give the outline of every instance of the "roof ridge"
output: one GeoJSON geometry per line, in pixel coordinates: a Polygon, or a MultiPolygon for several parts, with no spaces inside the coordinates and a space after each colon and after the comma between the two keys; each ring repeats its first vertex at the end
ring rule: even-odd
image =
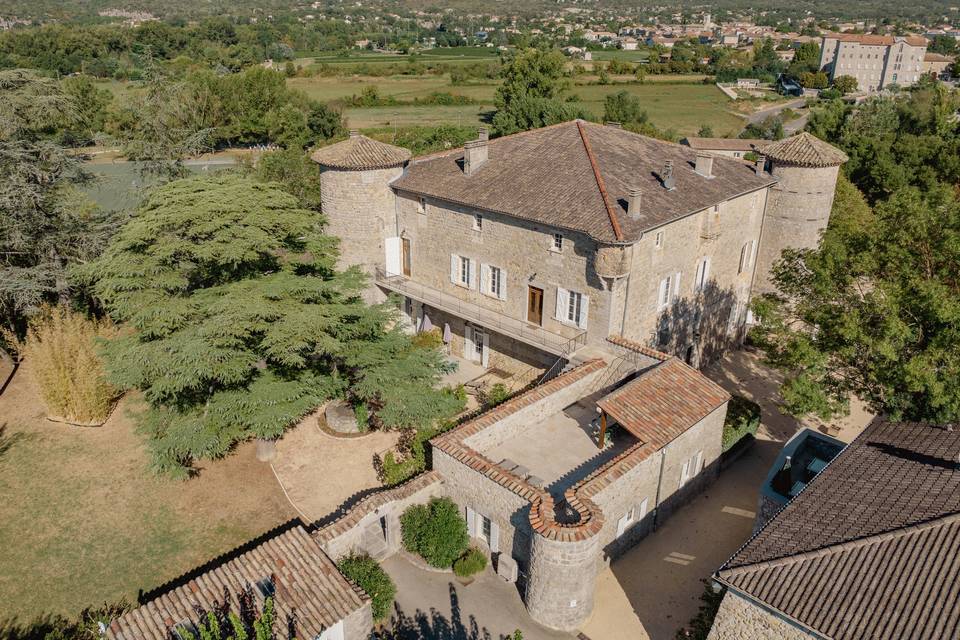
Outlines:
{"type": "MultiPolygon", "coordinates": [[[[499,141],[523,136],[545,130],[557,128],[579,121],[579,119],[575,120],[570,120],[540,127],[521,131],[506,135],[493,137],[488,140],[488,144],[499,141]]],[[[464,144],[459,146],[414,157],[411,162],[413,163],[437,157],[463,152],[465,148],[464,144]]]]}
{"type": "Polygon", "coordinates": [[[833,544],[813,550],[803,552],[774,559],[740,566],[718,572],[718,577],[738,576],[743,574],[770,568],[774,568],[848,551],[879,542],[884,542],[917,534],[932,528],[960,522],[960,511],[903,527],[833,544]]]}
{"type": "Polygon", "coordinates": [[[593,152],[585,131],[581,119],[575,121],[582,142],[589,161],[612,228],[616,241],[622,241],[624,237],[611,202],[595,156],[593,152]]]}

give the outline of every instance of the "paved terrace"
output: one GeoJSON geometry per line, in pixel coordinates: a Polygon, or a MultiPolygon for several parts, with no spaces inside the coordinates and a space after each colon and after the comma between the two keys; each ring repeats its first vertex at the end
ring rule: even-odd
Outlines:
{"type": "Polygon", "coordinates": [[[542,486],[548,490],[557,502],[561,501],[566,490],[638,442],[634,436],[621,429],[608,429],[604,450],[599,449],[591,422],[599,416],[595,400],[591,395],[530,425],[515,436],[497,445],[480,451],[483,455],[505,467],[519,465],[534,478],[542,481],[542,486]]]}

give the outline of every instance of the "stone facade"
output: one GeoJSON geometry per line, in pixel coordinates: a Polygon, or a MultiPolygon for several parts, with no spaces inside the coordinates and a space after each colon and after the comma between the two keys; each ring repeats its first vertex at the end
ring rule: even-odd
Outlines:
{"type": "Polygon", "coordinates": [[[802,640],[821,637],[797,626],[783,617],[775,614],[746,599],[733,590],[728,590],[724,596],[710,632],[708,636],[708,640],[802,640]]]}
{"type": "Polygon", "coordinates": [[[535,533],[532,540],[531,557],[528,582],[525,594],[525,603],[531,616],[545,626],[562,630],[571,630],[579,628],[589,616],[593,608],[594,600],[595,582],[599,569],[599,536],[593,535],[581,540],[555,540],[535,533]]]}
{"type": "Polygon", "coordinates": [[[914,84],[921,77],[926,49],[926,40],[922,38],[903,38],[887,36],[841,34],[822,38],[820,67],[827,72],[831,80],[843,74],[857,79],[859,91],[878,91],[891,85],[908,86],[914,84]]]}
{"type": "Polygon", "coordinates": [[[765,293],[774,290],[769,278],[774,263],[780,258],[784,248],[813,249],[819,245],[821,236],[828,224],[834,198],[839,166],[819,167],[801,167],[771,161],[771,171],[780,181],[770,192],[770,201],[765,218],[757,263],[757,279],[754,293],[765,293]]]}
{"type": "Polygon", "coordinates": [[[343,636],[344,640],[367,640],[373,627],[372,605],[370,600],[367,600],[362,607],[346,617],[343,621],[343,636]]]}

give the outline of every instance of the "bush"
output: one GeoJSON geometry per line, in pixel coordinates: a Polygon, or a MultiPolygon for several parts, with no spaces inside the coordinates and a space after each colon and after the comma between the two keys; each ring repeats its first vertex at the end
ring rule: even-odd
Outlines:
{"type": "Polygon", "coordinates": [[[422,348],[441,348],[443,345],[443,338],[441,329],[437,326],[432,329],[418,333],[411,338],[411,342],[415,347],[422,348]]]}
{"type": "Polygon", "coordinates": [[[365,403],[359,403],[354,408],[354,413],[358,429],[362,432],[369,430],[369,425],[370,415],[368,407],[365,403]]]}
{"type": "Polygon", "coordinates": [[[83,314],[59,306],[46,308],[31,320],[25,339],[20,347],[22,355],[31,362],[31,374],[47,407],[48,414],[74,423],[99,424],[106,420],[119,391],[108,382],[102,361],[97,352],[97,339],[110,337],[116,334],[116,328],[108,321],[90,320],[83,314]]]}
{"type": "Polygon", "coordinates": [[[741,396],[733,396],[728,405],[723,429],[722,450],[727,451],[743,438],[754,435],[758,428],[761,416],[761,409],[758,404],[741,396]]]}
{"type": "Polygon", "coordinates": [[[481,550],[471,547],[459,558],[453,563],[453,570],[456,575],[460,577],[468,577],[476,574],[484,570],[487,564],[487,557],[481,550]]]}
{"type": "Polygon", "coordinates": [[[383,621],[390,613],[397,590],[395,585],[390,577],[373,558],[366,555],[350,555],[338,562],[338,568],[347,577],[352,580],[370,596],[374,621],[383,621]]]}
{"type": "Polygon", "coordinates": [[[407,509],[401,517],[403,546],[410,552],[419,554],[431,565],[438,568],[450,568],[467,548],[469,539],[465,520],[460,516],[458,507],[448,498],[435,498],[426,505],[414,505],[407,509]]]}

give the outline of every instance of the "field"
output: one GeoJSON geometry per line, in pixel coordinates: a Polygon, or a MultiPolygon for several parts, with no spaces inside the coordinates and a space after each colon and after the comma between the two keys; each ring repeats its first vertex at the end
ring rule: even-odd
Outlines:
{"type": "Polygon", "coordinates": [[[268,465],[255,461],[252,444],[243,446],[225,460],[205,463],[199,477],[184,483],[155,477],[148,469],[145,451],[128,413],[132,403],[123,401],[104,426],[93,428],[71,427],[45,420],[41,403],[29,382],[27,361],[0,398],[0,493],[5,497],[0,504],[0,555],[4,569],[0,578],[0,637],[27,637],[7,634],[14,618],[20,625],[44,613],[76,614],[83,607],[124,598],[135,604],[138,589],[150,590],[294,517],[268,465]]]}

